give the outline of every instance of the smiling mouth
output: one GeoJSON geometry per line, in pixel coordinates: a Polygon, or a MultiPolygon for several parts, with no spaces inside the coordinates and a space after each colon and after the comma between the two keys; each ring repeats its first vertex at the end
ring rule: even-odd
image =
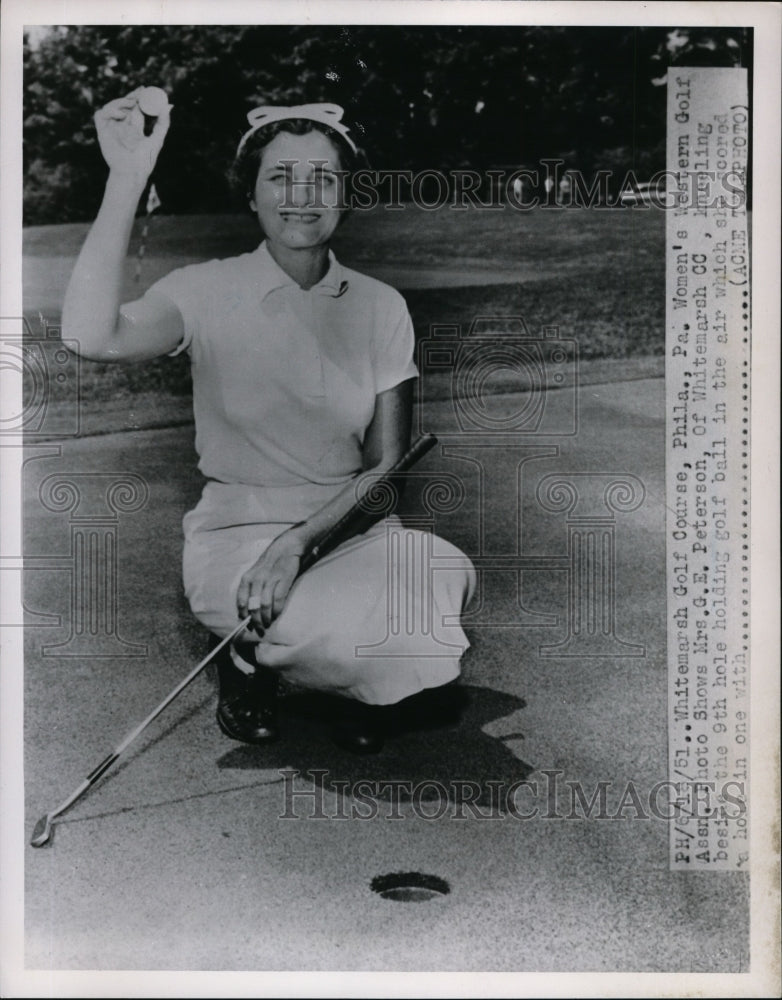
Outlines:
{"type": "Polygon", "coordinates": [[[320,214],[313,212],[299,212],[285,211],[280,213],[281,217],[285,221],[292,221],[297,223],[310,224],[317,222],[320,218],[320,214]]]}

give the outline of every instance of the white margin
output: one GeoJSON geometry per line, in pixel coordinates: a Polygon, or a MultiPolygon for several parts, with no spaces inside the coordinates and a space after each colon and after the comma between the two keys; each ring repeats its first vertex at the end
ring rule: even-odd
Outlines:
{"type": "MultiPolygon", "coordinates": [[[[0,994],[4,997],[240,997],[455,996],[638,997],[667,996],[746,997],[779,995],[779,857],[779,492],[780,52],[782,48],[782,5],[778,3],[691,2],[526,2],[522,0],[349,0],[150,0],[54,2],[50,0],[2,0],[0,44],[0,169],[0,316],[21,315],[21,89],[23,25],[111,23],[494,24],[553,24],[738,25],[755,27],[753,224],[752,229],[752,399],[751,770],[753,790],[751,931],[753,971],[749,974],[359,973],[252,973],[30,972],[23,969],[23,865],[22,678],[13,665],[21,663],[21,629],[3,631],[0,712],[0,942],[0,994]]],[[[19,538],[17,469],[7,447],[0,449],[2,540],[7,549],[19,538]]],[[[15,604],[20,596],[3,585],[0,601],[15,604]]]]}

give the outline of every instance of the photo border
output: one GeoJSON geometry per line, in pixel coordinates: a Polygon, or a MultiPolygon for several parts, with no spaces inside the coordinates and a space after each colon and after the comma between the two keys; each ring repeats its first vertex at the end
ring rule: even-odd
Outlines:
{"type": "MultiPolygon", "coordinates": [[[[1,75],[2,108],[1,289],[0,316],[21,316],[21,36],[22,24],[60,24],[67,9],[68,23],[487,24],[607,25],[626,24],[746,25],[755,27],[753,203],[760,208],[752,217],[752,344],[751,605],[751,771],[752,777],[751,884],[752,972],[747,974],[511,973],[244,973],[28,972],[19,963],[23,953],[23,781],[21,747],[23,710],[21,629],[4,630],[0,706],[2,815],[2,954],[0,990],[4,996],[324,996],[559,996],[772,995],[779,985],[779,856],[773,833],[779,816],[779,565],[779,297],[780,4],[759,3],[613,3],[437,2],[430,0],[303,2],[168,0],[118,5],[105,0],[81,0],[64,5],[43,0],[5,0],[2,6],[1,75]]],[[[0,449],[3,545],[20,552],[19,455],[7,446],[0,449]]],[[[0,599],[3,607],[21,607],[19,591],[4,578],[0,599]]]]}

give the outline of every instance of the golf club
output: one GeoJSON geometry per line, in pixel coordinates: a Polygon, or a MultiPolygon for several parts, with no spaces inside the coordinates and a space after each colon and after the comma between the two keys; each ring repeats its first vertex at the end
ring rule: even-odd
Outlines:
{"type": "Polygon", "coordinates": [[[144,730],[198,675],[217,653],[250,623],[252,619],[248,616],[205,657],[196,666],[145,719],[128,734],[106,758],[91,771],[79,786],[60,806],[41,817],[35,825],[30,843],[34,847],[41,847],[48,843],[52,836],[52,823],[55,818],[63,813],[74,803],[104,774],[126,749],[144,730]]]}
{"type": "Polygon", "coordinates": [[[391,512],[398,497],[394,487],[394,477],[404,472],[423,457],[437,442],[437,438],[431,432],[420,436],[394,465],[370,484],[365,492],[343,517],[339,519],[323,537],[301,560],[300,573],[304,572],[348,537],[366,531],[369,526],[391,512]],[[390,486],[391,501],[386,503],[386,489],[390,486]],[[372,505],[375,499],[379,501],[376,506],[372,505]]]}
{"type": "MultiPolygon", "coordinates": [[[[301,562],[300,573],[305,571],[352,534],[365,531],[371,524],[385,516],[395,504],[398,495],[392,488],[390,504],[381,503],[374,509],[368,505],[367,497],[382,497],[385,487],[393,485],[393,477],[408,469],[438,442],[434,435],[426,434],[419,437],[395,465],[371,484],[363,495],[350,509],[323,537],[301,562]]],[[[164,709],[191,683],[220,650],[250,624],[252,619],[249,615],[208,654],[134,730],[128,734],[114,750],[89,773],[82,783],[60,806],[41,817],[35,825],[30,843],[34,847],[42,847],[51,841],[53,820],[64,812],[84,794],[113,764],[125,750],[164,709]]]]}

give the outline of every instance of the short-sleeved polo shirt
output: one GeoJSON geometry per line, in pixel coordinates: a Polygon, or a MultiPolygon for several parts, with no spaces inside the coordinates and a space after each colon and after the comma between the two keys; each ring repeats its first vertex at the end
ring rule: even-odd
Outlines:
{"type": "Polygon", "coordinates": [[[339,486],[361,471],[363,437],[374,412],[376,395],[416,375],[413,326],[403,297],[388,285],[339,264],[331,251],[326,276],[308,291],[301,288],[273,259],[264,242],[255,251],[228,259],[210,261],[177,269],[153,285],[149,292],[163,294],[178,307],[184,321],[185,337],[175,352],[187,351],[191,358],[198,466],[207,479],[272,488],[302,485],[339,486]]]}

